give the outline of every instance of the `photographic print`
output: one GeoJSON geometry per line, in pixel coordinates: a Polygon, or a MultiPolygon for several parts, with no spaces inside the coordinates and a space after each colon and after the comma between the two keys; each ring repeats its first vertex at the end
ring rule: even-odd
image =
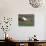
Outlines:
{"type": "Polygon", "coordinates": [[[18,17],[18,25],[21,26],[34,26],[34,15],[32,14],[19,14],[18,17]]]}

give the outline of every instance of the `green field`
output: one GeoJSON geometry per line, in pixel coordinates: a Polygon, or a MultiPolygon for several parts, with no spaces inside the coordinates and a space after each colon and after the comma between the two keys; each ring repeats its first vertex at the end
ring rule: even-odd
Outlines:
{"type": "Polygon", "coordinates": [[[27,21],[21,22],[20,20],[19,25],[20,26],[33,26],[34,25],[31,21],[27,21]]]}

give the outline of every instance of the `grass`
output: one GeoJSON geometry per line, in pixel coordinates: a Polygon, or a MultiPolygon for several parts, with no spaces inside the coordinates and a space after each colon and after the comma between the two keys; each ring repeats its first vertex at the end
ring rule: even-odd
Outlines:
{"type": "Polygon", "coordinates": [[[25,22],[20,21],[19,24],[19,26],[33,26],[34,24],[30,21],[23,21],[25,22]]]}

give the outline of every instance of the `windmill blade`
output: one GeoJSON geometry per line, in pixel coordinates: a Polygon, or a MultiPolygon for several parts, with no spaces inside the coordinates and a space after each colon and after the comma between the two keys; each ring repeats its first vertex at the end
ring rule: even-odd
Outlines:
{"type": "Polygon", "coordinates": [[[29,20],[25,17],[21,18],[25,21],[29,20]]]}

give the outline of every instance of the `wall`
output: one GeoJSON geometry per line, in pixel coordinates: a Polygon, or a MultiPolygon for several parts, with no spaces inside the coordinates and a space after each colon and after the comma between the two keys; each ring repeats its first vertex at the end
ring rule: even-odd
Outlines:
{"type": "MultiPolygon", "coordinates": [[[[45,22],[44,19],[45,21],[45,13],[46,15],[45,11],[46,13],[46,8],[42,7],[38,8],[35,8],[31,7],[28,0],[0,0],[0,15],[1,17],[5,16],[8,17],[12,17],[13,19],[12,25],[10,31],[7,32],[11,35],[13,35],[10,37],[14,37],[14,40],[16,38],[18,40],[26,40],[30,38],[28,37],[32,37],[35,33],[37,35],[37,39],[42,40],[46,39],[45,38],[45,36],[44,36],[46,33],[45,32],[45,24],[44,26],[45,22]],[[18,24],[18,14],[34,14],[35,18],[34,22],[35,20],[35,26],[27,27],[19,27],[18,24]],[[45,34],[44,34],[44,33],[45,33],[45,34]]],[[[0,37],[1,40],[2,38],[5,39],[1,36],[0,37]]],[[[0,35],[2,35],[1,33],[3,32],[1,31],[0,35]]]]}

